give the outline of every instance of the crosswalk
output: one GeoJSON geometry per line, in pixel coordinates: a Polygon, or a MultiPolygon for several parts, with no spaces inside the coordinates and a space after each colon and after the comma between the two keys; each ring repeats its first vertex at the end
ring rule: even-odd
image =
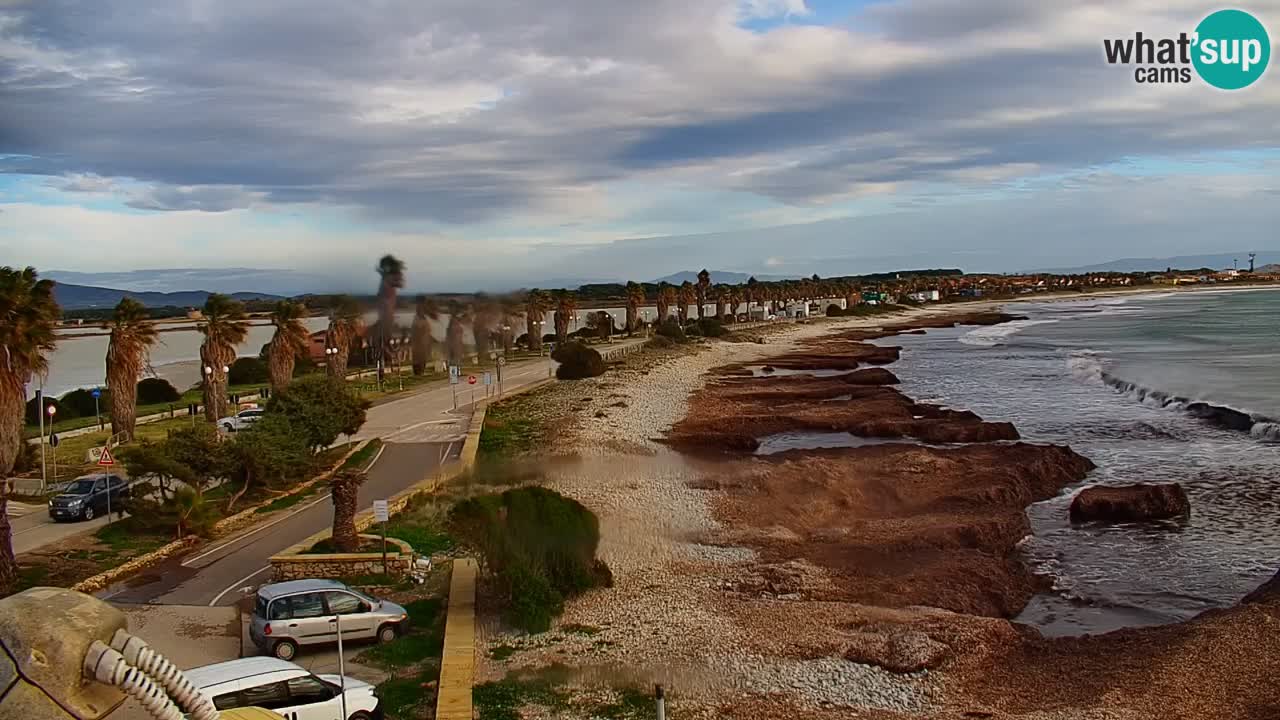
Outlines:
{"type": "Polygon", "coordinates": [[[11,517],[22,517],[33,513],[42,510],[42,506],[18,502],[10,500],[7,504],[7,515],[11,517]]]}

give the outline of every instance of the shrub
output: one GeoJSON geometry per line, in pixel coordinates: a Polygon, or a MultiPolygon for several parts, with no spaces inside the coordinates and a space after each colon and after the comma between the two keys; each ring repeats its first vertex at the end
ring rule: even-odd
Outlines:
{"type": "Polygon", "coordinates": [[[245,385],[266,383],[270,381],[270,375],[267,363],[256,357],[240,357],[235,360],[230,367],[227,378],[230,385],[245,385]]]}
{"type": "Polygon", "coordinates": [[[835,304],[829,304],[826,309],[826,316],[831,317],[836,317],[844,315],[844,310],[839,306],[835,304]]]}
{"type": "Polygon", "coordinates": [[[701,335],[712,338],[717,338],[722,337],[728,333],[721,321],[715,318],[708,317],[698,320],[696,326],[700,331],[701,335]]]}
{"type": "Polygon", "coordinates": [[[344,381],[321,374],[313,374],[295,380],[281,392],[273,394],[266,407],[266,413],[284,415],[293,433],[299,433],[309,446],[316,449],[326,447],[334,443],[340,435],[352,435],[363,425],[369,403],[353,394],[344,381]]]}
{"type": "Polygon", "coordinates": [[[183,396],[171,383],[161,378],[143,378],[137,385],[137,402],[141,405],[148,405],[177,402],[183,396]]]}
{"type": "Polygon", "coordinates": [[[568,342],[554,349],[551,357],[560,364],[556,372],[557,378],[564,380],[589,378],[599,376],[605,372],[605,364],[600,354],[595,350],[579,342],[568,342]]]}
{"type": "Polygon", "coordinates": [[[658,337],[666,338],[674,342],[683,342],[687,339],[685,333],[678,320],[669,317],[658,327],[656,333],[658,337]]]}
{"type": "Polygon", "coordinates": [[[684,327],[684,335],[689,338],[702,337],[703,333],[701,328],[696,322],[684,327]]]}
{"type": "MultiPolygon", "coordinates": [[[[60,412],[64,409],[80,417],[95,417],[95,400],[90,389],[80,388],[64,394],[58,401],[61,405],[60,412]]],[[[109,391],[103,390],[98,401],[98,409],[105,413],[110,406],[110,398],[109,391]]]]}
{"type": "Polygon", "coordinates": [[[667,349],[675,346],[675,341],[668,337],[660,335],[656,335],[652,337],[645,343],[646,347],[654,349],[667,349]]]}
{"type": "MultiPolygon", "coordinates": [[[[51,396],[44,396],[44,408],[52,407],[56,408],[54,420],[62,420],[77,417],[76,413],[69,408],[64,406],[58,399],[51,396]]],[[[41,421],[39,416],[41,411],[37,406],[36,398],[34,397],[26,402],[25,415],[26,423],[32,425],[38,425],[41,421]]],[[[47,411],[46,409],[45,421],[47,424],[48,418],[47,411]]]]}
{"type": "Polygon", "coordinates": [[[548,629],[552,619],[562,611],[564,599],[591,588],[612,583],[608,568],[594,557],[600,540],[598,522],[594,514],[578,502],[543,487],[528,486],[465,500],[454,507],[450,514],[450,525],[453,536],[480,551],[489,572],[493,574],[499,594],[505,602],[505,619],[513,625],[529,632],[542,632],[548,629]]]}
{"type": "Polygon", "coordinates": [[[15,473],[21,473],[37,469],[39,466],[39,449],[33,443],[23,440],[19,444],[12,471],[15,473]]]}

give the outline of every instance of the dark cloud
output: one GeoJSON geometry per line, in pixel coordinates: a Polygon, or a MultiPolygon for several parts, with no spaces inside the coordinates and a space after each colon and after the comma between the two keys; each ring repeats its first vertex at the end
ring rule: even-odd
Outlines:
{"type": "MultiPolygon", "coordinates": [[[[151,189],[128,200],[134,208],[217,210],[267,203],[323,203],[360,208],[369,217],[463,223],[500,219],[552,205],[568,190],[689,167],[709,168],[707,183],[801,205],[870,185],[955,180],[1014,165],[1067,170],[1143,154],[1168,154],[1280,144],[1266,87],[1247,95],[1136,86],[1126,71],[1102,64],[1097,39],[1076,40],[1075,5],[991,0],[960,5],[942,0],[910,0],[873,6],[847,24],[860,37],[810,43],[790,29],[755,40],[725,24],[729,0],[555,0],[316,2],[310,0],[34,1],[0,9],[0,153],[23,153],[24,158],[0,158],[0,171],[132,179],[151,189]],[[753,167],[746,175],[717,171],[744,163],[753,167]]],[[[1091,12],[1128,19],[1160,11],[1158,3],[1091,3],[1091,12]]]]}

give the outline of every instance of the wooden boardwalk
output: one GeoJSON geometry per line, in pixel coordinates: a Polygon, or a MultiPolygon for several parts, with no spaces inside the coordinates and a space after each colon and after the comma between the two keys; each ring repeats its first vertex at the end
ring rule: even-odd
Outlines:
{"type": "Polygon", "coordinates": [[[477,567],[474,559],[458,558],[453,563],[436,712],[436,720],[473,720],[472,691],[475,667],[475,604],[477,567]]]}

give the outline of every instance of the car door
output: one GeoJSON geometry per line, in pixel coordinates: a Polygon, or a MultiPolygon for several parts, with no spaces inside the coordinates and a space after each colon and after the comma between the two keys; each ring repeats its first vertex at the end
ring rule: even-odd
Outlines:
{"type": "Polygon", "coordinates": [[[241,703],[240,707],[260,707],[286,716],[291,703],[286,680],[282,680],[258,684],[254,684],[251,679],[242,679],[240,683],[241,687],[238,698],[241,703]]]}
{"type": "Polygon", "coordinates": [[[96,513],[101,514],[105,513],[107,506],[108,478],[104,477],[98,479],[95,483],[93,489],[92,494],[88,502],[91,503],[96,513]]]}
{"type": "Polygon", "coordinates": [[[337,641],[336,633],[332,628],[326,613],[324,592],[311,592],[289,596],[290,604],[290,619],[288,623],[288,634],[302,644],[313,644],[337,641]]]}
{"type": "Polygon", "coordinates": [[[350,593],[342,591],[327,591],[326,597],[331,621],[335,615],[340,622],[343,641],[374,638],[376,632],[373,618],[370,612],[371,608],[365,601],[350,593]]]}
{"type": "Polygon", "coordinates": [[[275,711],[282,714],[289,720],[339,720],[341,713],[341,701],[336,690],[326,683],[312,675],[304,675],[287,680],[290,700],[288,707],[275,711]]]}

